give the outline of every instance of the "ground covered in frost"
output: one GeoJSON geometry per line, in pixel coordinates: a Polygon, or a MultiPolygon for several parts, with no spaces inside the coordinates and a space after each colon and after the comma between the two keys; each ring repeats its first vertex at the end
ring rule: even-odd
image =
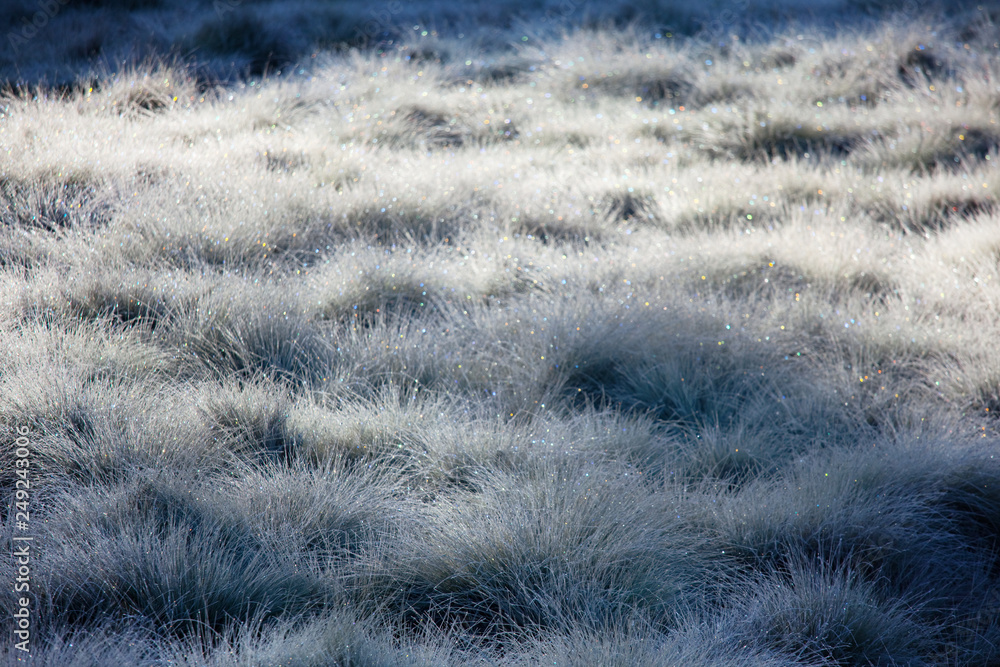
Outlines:
{"type": "MultiPolygon", "coordinates": [[[[232,5],[222,28],[242,75],[224,80],[182,60],[150,60],[56,86],[12,85],[0,101],[0,483],[4,542],[30,534],[31,655],[6,638],[0,652],[41,664],[311,665],[494,664],[643,665],[983,665],[1000,663],[1000,209],[997,204],[1000,74],[997,16],[974,10],[946,20],[933,13],[841,26],[748,31],[725,25],[694,33],[611,22],[534,35],[513,25],[504,39],[420,29],[310,52],[289,45],[281,75],[247,56],[238,31],[267,17],[265,4],[232,5]]],[[[3,615],[20,610],[16,558],[0,565],[3,615]]]]}

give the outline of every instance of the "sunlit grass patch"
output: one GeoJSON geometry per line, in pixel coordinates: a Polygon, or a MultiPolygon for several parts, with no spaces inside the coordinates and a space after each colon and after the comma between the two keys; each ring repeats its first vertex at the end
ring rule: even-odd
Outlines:
{"type": "Polygon", "coordinates": [[[296,385],[316,381],[329,363],[331,348],[324,332],[304,314],[299,299],[285,295],[278,284],[268,282],[265,276],[255,277],[244,275],[242,290],[236,287],[237,283],[225,282],[201,296],[184,311],[160,339],[163,346],[172,351],[191,372],[219,378],[234,376],[245,379],[261,374],[296,385]],[[251,295],[262,296],[270,305],[262,307],[251,300],[251,295]]]}
{"type": "Polygon", "coordinates": [[[397,590],[399,611],[411,618],[429,617],[446,626],[452,623],[493,632],[509,632],[518,628],[573,627],[607,628],[632,609],[654,609],[666,622],[688,606],[701,604],[715,593],[701,577],[711,571],[717,575],[724,573],[697,536],[684,533],[669,506],[685,501],[676,491],[651,497],[628,470],[554,463],[542,466],[554,474],[518,479],[482,472],[481,489],[475,494],[452,497],[431,507],[412,536],[389,553],[384,569],[371,584],[382,590],[397,590]],[[624,511],[647,526],[639,535],[606,514],[615,506],[614,514],[624,511]],[[429,555],[424,546],[430,541],[443,547],[429,555]]]}
{"type": "Polygon", "coordinates": [[[723,124],[705,129],[703,134],[697,130],[692,130],[693,137],[700,147],[712,154],[724,158],[736,158],[741,160],[770,162],[776,159],[784,160],[814,156],[827,156],[837,159],[843,159],[864,142],[866,133],[864,129],[848,122],[845,114],[832,115],[826,113],[822,123],[804,123],[800,113],[791,113],[786,109],[768,109],[756,110],[751,108],[734,117],[723,116],[718,120],[723,124]]]}
{"type": "Polygon", "coordinates": [[[250,460],[288,459],[291,453],[291,443],[285,422],[287,418],[288,398],[280,388],[270,386],[266,381],[256,382],[249,378],[245,383],[227,383],[220,387],[213,386],[203,387],[203,397],[199,409],[212,436],[223,447],[250,460]]]}
{"type": "Polygon", "coordinates": [[[3,199],[5,222],[11,226],[56,233],[75,228],[92,228],[107,224],[111,216],[110,203],[114,196],[102,192],[103,188],[99,180],[86,172],[66,174],[40,174],[27,181],[11,178],[0,178],[0,195],[3,199]]]}
{"type": "Polygon", "coordinates": [[[106,500],[90,498],[77,511],[81,517],[91,518],[91,526],[85,528],[90,548],[83,551],[65,532],[69,526],[53,526],[52,539],[70,547],[47,558],[51,574],[43,590],[62,614],[79,619],[133,615],[158,627],[162,633],[189,634],[201,625],[218,629],[231,618],[260,612],[272,614],[296,613],[323,594],[319,582],[306,571],[296,572],[285,554],[272,554],[247,548],[239,531],[219,523],[210,516],[196,518],[170,513],[160,518],[143,507],[135,508],[129,522],[108,521],[101,510],[110,509],[125,499],[115,494],[106,500]],[[95,559],[95,548],[101,548],[101,559],[95,559]]]}

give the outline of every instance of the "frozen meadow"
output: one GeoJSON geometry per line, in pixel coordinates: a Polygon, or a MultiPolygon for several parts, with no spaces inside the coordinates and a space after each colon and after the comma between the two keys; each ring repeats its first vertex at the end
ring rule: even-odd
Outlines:
{"type": "Polygon", "coordinates": [[[984,7],[830,2],[803,10],[788,2],[594,7],[540,2],[506,23],[504,2],[489,6],[230,2],[179,7],[170,0],[90,1],[83,7],[22,2],[10,15],[0,59],[0,420],[3,541],[30,536],[30,596],[17,591],[18,558],[0,562],[0,611],[30,610],[30,654],[6,635],[0,654],[40,665],[983,665],[1000,664],[1000,181],[1000,12],[984,7]]]}

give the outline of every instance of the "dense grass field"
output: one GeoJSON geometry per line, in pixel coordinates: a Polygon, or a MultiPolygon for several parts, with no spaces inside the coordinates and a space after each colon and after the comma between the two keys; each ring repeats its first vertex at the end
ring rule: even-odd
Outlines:
{"type": "MultiPolygon", "coordinates": [[[[420,7],[402,6],[372,28],[358,5],[207,2],[188,16],[167,0],[124,0],[58,9],[47,27],[71,37],[3,42],[0,139],[0,487],[5,557],[0,564],[3,660],[43,665],[1000,665],[1000,123],[1000,14],[981,7],[936,14],[930,7],[830,2],[788,21],[791,2],[748,14],[746,2],[648,7],[653,12],[538,3],[531,14],[495,27],[507,4],[441,13],[440,24],[420,23],[420,7]],[[127,50],[150,28],[149,53],[127,50]]],[[[37,9],[26,1],[10,32],[37,9]]]]}

